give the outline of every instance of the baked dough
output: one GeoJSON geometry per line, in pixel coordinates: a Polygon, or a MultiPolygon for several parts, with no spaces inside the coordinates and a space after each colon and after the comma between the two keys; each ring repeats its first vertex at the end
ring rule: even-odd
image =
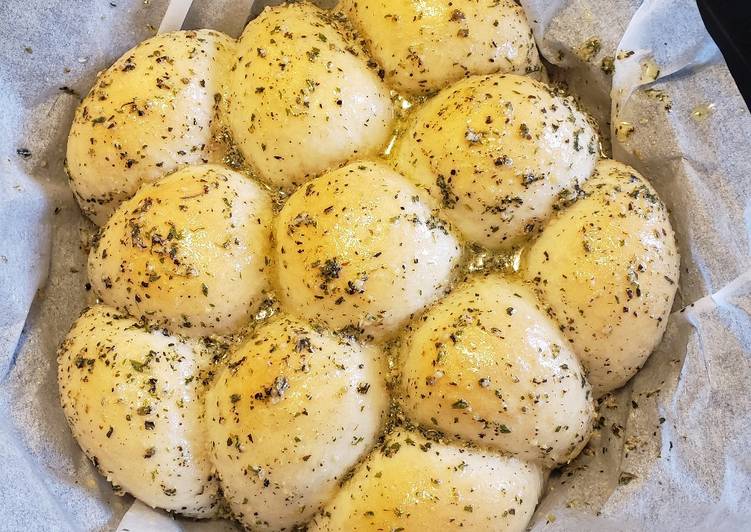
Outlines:
{"type": "Polygon", "coordinates": [[[387,81],[399,91],[412,95],[426,95],[437,91],[460,79],[471,75],[496,73],[538,74],[541,69],[538,53],[531,30],[521,7],[513,0],[394,0],[342,0],[339,7],[350,19],[364,40],[369,50],[382,67],[382,73],[387,81]]]}
{"type": "Polygon", "coordinates": [[[381,339],[393,334],[416,312],[425,307],[447,288],[450,276],[461,254],[460,245],[448,226],[434,216],[431,201],[425,201],[411,183],[382,163],[358,162],[312,180],[290,197],[275,222],[276,257],[281,301],[288,311],[336,330],[345,330],[364,339],[381,339]]]}
{"type": "Polygon", "coordinates": [[[595,394],[600,395],[624,385],[641,367],[662,338],[677,288],[680,260],[667,210],[648,181],[627,165],[611,160],[598,162],[595,174],[584,188],[584,197],[553,219],[526,255],[523,271],[549,312],[561,324],[561,329],[586,369],[595,394]]]}
{"type": "Polygon", "coordinates": [[[401,387],[405,411],[413,419],[427,428],[444,432],[549,467],[568,462],[577,456],[589,439],[594,418],[594,407],[590,389],[581,366],[556,324],[546,316],[531,291],[524,286],[495,274],[468,281],[431,309],[414,324],[405,339],[401,360],[401,387]]]}
{"type": "Polygon", "coordinates": [[[289,530],[295,525],[303,524],[334,494],[347,471],[367,452],[377,437],[388,402],[383,375],[384,366],[378,349],[354,344],[325,332],[319,332],[299,320],[283,315],[259,327],[230,357],[226,368],[218,377],[206,400],[212,460],[221,479],[222,491],[236,517],[246,526],[255,530],[289,530]]]}
{"type": "Polygon", "coordinates": [[[82,211],[98,225],[103,225],[121,202],[133,196],[141,183],[152,181],[183,166],[217,161],[221,157],[222,147],[211,139],[219,130],[218,122],[228,70],[235,50],[235,41],[223,34],[212,30],[192,30],[160,34],[146,40],[127,52],[98,78],[94,86],[78,107],[69,135],[67,147],[67,166],[71,185],[82,211]]]}
{"type": "Polygon", "coordinates": [[[513,75],[490,75],[466,79],[444,90],[416,111],[395,149],[394,162],[397,169],[441,203],[443,215],[470,241],[491,249],[507,249],[525,242],[542,228],[562,198],[568,197],[591,175],[598,157],[599,147],[597,133],[571,99],[563,97],[547,86],[530,78],[513,75]]]}
{"type": "Polygon", "coordinates": [[[247,26],[239,40],[238,54],[231,68],[229,123],[236,143],[264,180],[289,192],[311,178],[354,159],[376,154],[386,145],[391,134],[394,111],[389,91],[368,64],[368,58],[338,29],[340,24],[331,13],[304,2],[268,8],[247,26]]]}
{"type": "Polygon", "coordinates": [[[455,530],[524,531],[541,493],[543,474],[538,466],[490,452],[430,441],[418,433],[397,428],[367,460],[357,468],[353,476],[309,526],[310,532],[368,532],[376,530],[455,530]]]}
{"type": "Polygon", "coordinates": [[[86,454],[116,489],[131,494],[148,505],[191,517],[208,518],[214,515],[219,504],[218,483],[214,477],[206,446],[206,425],[204,419],[204,393],[213,373],[213,354],[199,342],[166,335],[163,331],[153,330],[110,307],[98,305],[87,310],[76,322],[58,351],[58,381],[62,406],[74,436],[86,454]]]}
{"type": "Polygon", "coordinates": [[[248,323],[253,313],[263,301],[270,282],[272,204],[269,194],[258,184],[241,174],[217,165],[202,165],[183,169],[156,182],[144,185],[133,198],[123,203],[104,228],[89,257],[89,279],[98,297],[104,302],[152,323],[191,336],[232,333],[248,323]]]}

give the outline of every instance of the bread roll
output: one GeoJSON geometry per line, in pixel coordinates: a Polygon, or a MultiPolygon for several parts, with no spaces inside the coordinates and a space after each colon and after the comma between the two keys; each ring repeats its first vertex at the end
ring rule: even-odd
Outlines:
{"type": "Polygon", "coordinates": [[[231,333],[245,325],[264,298],[270,279],[271,226],[272,210],[270,195],[251,179],[221,166],[204,165],[185,168],[156,182],[144,185],[133,198],[123,203],[104,228],[89,257],[89,278],[97,296],[106,303],[172,331],[192,336],[231,333]]]}
{"type": "Polygon", "coordinates": [[[220,147],[211,140],[218,129],[217,121],[236,42],[223,34],[212,30],[192,30],[160,34],[148,39],[127,52],[98,78],[94,86],[78,107],[69,135],[67,149],[67,167],[72,188],[83,212],[98,225],[103,225],[121,202],[133,196],[141,183],[152,181],[185,165],[215,162],[220,147]]]}
{"type": "Polygon", "coordinates": [[[584,188],[585,196],[553,219],[525,256],[524,276],[531,282],[550,315],[560,323],[561,329],[586,369],[596,396],[621,387],[639,370],[662,337],[676,292],[680,261],[667,210],[649,183],[632,168],[616,161],[604,160],[597,164],[596,173],[584,188]]]}
{"type": "Polygon", "coordinates": [[[359,162],[314,179],[290,197],[275,222],[276,255],[281,300],[286,309],[335,330],[344,330],[364,338],[384,338],[396,332],[410,317],[440,295],[447,286],[451,272],[460,257],[460,246],[448,228],[433,214],[430,203],[422,200],[417,189],[408,181],[381,163],[359,162]]]}
{"type": "Polygon", "coordinates": [[[220,477],[223,492],[235,516],[246,526],[255,530],[288,530],[307,521],[338,489],[338,483],[346,473],[370,447],[376,438],[388,403],[379,351],[371,347],[362,347],[316,330],[292,317],[281,315],[262,326],[235,351],[207,397],[207,414],[213,462],[220,477]]]}
{"type": "Polygon", "coordinates": [[[264,180],[289,192],[316,175],[345,163],[350,159],[378,153],[386,144],[391,134],[394,112],[389,92],[373,70],[367,66],[368,59],[340,30],[333,15],[306,2],[300,2],[267,9],[247,26],[239,41],[238,55],[232,67],[229,123],[236,143],[264,180]]]}
{"type": "Polygon", "coordinates": [[[427,440],[418,433],[398,428],[388,435],[384,444],[357,468],[353,476],[309,526],[310,532],[369,532],[375,530],[458,530],[523,531],[531,517],[542,489],[542,473],[538,466],[478,449],[467,449],[427,440]]]}
{"type": "Polygon", "coordinates": [[[146,504],[191,517],[207,518],[214,515],[218,504],[218,483],[214,477],[208,455],[204,414],[204,393],[214,371],[211,352],[194,340],[185,340],[152,330],[110,307],[98,305],[88,309],[76,322],[58,351],[58,380],[62,406],[74,436],[85,453],[117,490],[132,494],[146,504]]]}
{"type": "Polygon", "coordinates": [[[585,380],[582,367],[555,323],[544,314],[532,293],[522,285],[493,274],[462,285],[426,313],[414,326],[405,339],[401,363],[401,386],[406,414],[426,427],[442,431],[548,467],[568,462],[577,456],[589,439],[594,417],[594,408],[589,385],[585,380]]]}
{"type": "Polygon", "coordinates": [[[491,249],[507,249],[524,242],[541,229],[552,214],[561,197],[575,190],[591,175],[598,157],[598,138],[595,131],[570,98],[564,98],[542,83],[517,75],[491,75],[466,79],[444,90],[416,111],[395,149],[394,160],[397,170],[430,193],[443,207],[443,215],[470,241],[491,249]]]}
{"type": "Polygon", "coordinates": [[[386,81],[402,92],[413,95],[430,94],[466,76],[499,72],[521,74],[537,74],[541,69],[538,53],[530,27],[519,4],[511,0],[467,0],[460,2],[453,0],[423,0],[419,2],[400,0],[342,0],[339,7],[351,20],[372,54],[382,67],[386,81]]]}

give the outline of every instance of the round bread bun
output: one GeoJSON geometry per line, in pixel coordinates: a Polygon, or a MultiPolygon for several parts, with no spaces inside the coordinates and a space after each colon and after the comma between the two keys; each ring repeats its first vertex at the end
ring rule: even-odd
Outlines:
{"type": "Polygon", "coordinates": [[[288,311],[297,313],[311,321],[324,324],[334,330],[345,330],[368,339],[388,337],[405,323],[413,313],[422,309],[442,293],[461,254],[460,245],[444,224],[433,216],[430,204],[422,200],[417,189],[408,181],[383,164],[372,162],[357,162],[312,180],[290,197],[275,222],[276,257],[281,301],[288,311]]]}
{"type": "Polygon", "coordinates": [[[531,517],[542,489],[543,475],[538,466],[483,450],[463,448],[427,440],[419,433],[397,428],[367,460],[357,468],[353,476],[308,527],[311,532],[359,532],[405,530],[456,530],[523,531],[531,517]]]}
{"type": "Polygon", "coordinates": [[[333,14],[302,1],[267,9],[247,26],[239,41],[238,55],[232,68],[229,102],[229,124],[236,143],[264,180],[289,192],[309,179],[331,168],[339,166],[354,158],[375,154],[385,146],[391,134],[394,111],[390,93],[374,71],[367,66],[367,57],[346,38],[333,14]]]}
{"type": "Polygon", "coordinates": [[[413,95],[428,95],[464,77],[498,72],[521,74],[538,73],[541,69],[539,56],[531,30],[521,7],[513,0],[486,1],[424,0],[419,2],[399,0],[344,0],[339,7],[350,19],[372,54],[382,67],[386,81],[400,91],[413,95]]]}
{"type": "Polygon", "coordinates": [[[540,230],[566,192],[574,190],[591,175],[598,157],[598,138],[596,132],[571,99],[560,96],[547,86],[530,78],[513,75],[491,75],[466,79],[444,90],[416,111],[395,149],[394,160],[397,170],[428,191],[443,206],[443,215],[470,241],[491,249],[507,249],[528,239],[531,233],[540,230]]]}
{"type": "Polygon", "coordinates": [[[677,288],[680,260],[667,210],[650,184],[632,168],[613,160],[604,160],[597,164],[596,172],[584,188],[584,196],[550,222],[540,237],[526,253],[523,270],[525,278],[531,282],[549,314],[555,317],[586,370],[596,396],[621,387],[640,369],[663,335],[677,288]]]}
{"type": "Polygon", "coordinates": [[[522,285],[492,275],[463,284],[422,316],[404,340],[401,364],[401,385],[405,412],[427,428],[440,430],[478,444],[482,444],[526,460],[552,467],[575,458],[590,438],[594,416],[594,407],[590,389],[581,366],[558,327],[540,309],[534,294],[522,285]]]}
{"type": "Polygon", "coordinates": [[[232,355],[207,396],[207,415],[212,459],[220,478],[223,492],[234,514],[245,526],[254,530],[289,530],[306,522],[338,489],[338,483],[375,441],[388,404],[380,353],[376,348],[359,346],[315,329],[289,316],[281,315],[256,330],[232,355]]]}
{"type": "Polygon", "coordinates": [[[74,436],[83,450],[116,490],[129,493],[148,505],[191,517],[206,518],[214,516],[218,503],[218,483],[214,477],[206,444],[206,427],[204,419],[204,392],[213,372],[211,352],[193,340],[185,340],[152,330],[110,307],[99,305],[88,309],[76,322],[58,351],[58,380],[62,406],[74,436]]]}
{"type": "Polygon", "coordinates": [[[67,147],[67,167],[72,188],[83,212],[98,225],[103,225],[121,202],[131,197],[142,183],[154,180],[183,166],[216,161],[220,149],[212,137],[218,132],[217,117],[235,47],[235,41],[223,34],[212,30],[194,30],[160,34],[146,40],[127,52],[98,78],[94,86],[78,107],[69,135],[67,147]]]}
{"type": "Polygon", "coordinates": [[[103,229],[89,256],[89,279],[98,297],[106,303],[172,331],[191,336],[231,333],[245,325],[264,298],[270,279],[272,205],[269,194],[251,179],[222,166],[205,165],[184,168],[158,181],[143,185],[134,197],[122,204],[103,229]]]}

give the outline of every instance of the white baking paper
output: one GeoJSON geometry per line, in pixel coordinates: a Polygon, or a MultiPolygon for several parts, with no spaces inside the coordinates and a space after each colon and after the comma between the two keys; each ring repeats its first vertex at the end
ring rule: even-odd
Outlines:
{"type": "MultiPolygon", "coordinates": [[[[693,0],[521,0],[554,78],[565,81],[612,139],[612,153],[648,176],[670,208],[683,259],[679,296],[664,341],[635,379],[601,405],[601,425],[581,458],[552,476],[532,524],[534,530],[620,531],[625,530],[751,530],[751,463],[746,447],[751,438],[751,117],[718,51],[705,31],[693,0]],[[614,76],[602,71],[603,58],[616,57],[614,76]]],[[[0,530],[228,530],[230,524],[182,522],[115,494],[80,451],[67,426],[57,396],[55,350],[86,303],[85,246],[93,227],[80,216],[62,169],[65,141],[78,98],[89,90],[97,73],[129,48],[156,32],[168,5],[165,0],[4,0],[0,1],[0,363],[0,530]]],[[[267,2],[247,0],[196,0],[187,17],[184,28],[210,27],[238,36],[248,18],[267,2]]]]}

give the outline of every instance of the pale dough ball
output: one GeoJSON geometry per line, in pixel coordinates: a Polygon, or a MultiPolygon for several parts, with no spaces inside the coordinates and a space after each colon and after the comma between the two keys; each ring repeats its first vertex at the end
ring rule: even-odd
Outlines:
{"type": "Polygon", "coordinates": [[[396,148],[394,155],[395,167],[442,203],[444,216],[470,241],[491,249],[509,248],[522,242],[541,228],[553,212],[559,200],[573,191],[591,175],[598,157],[598,139],[595,131],[571,99],[562,97],[545,85],[529,78],[512,75],[491,75],[464,80],[446,89],[417,110],[396,148]]]}
{"type": "Polygon", "coordinates": [[[367,460],[356,469],[354,475],[309,526],[310,532],[349,532],[433,530],[523,531],[531,517],[542,489],[542,473],[538,466],[483,450],[463,448],[427,440],[419,433],[397,428],[367,460]]]}
{"type": "Polygon", "coordinates": [[[288,530],[307,521],[338,489],[338,484],[347,472],[373,444],[381,426],[388,403],[380,354],[376,348],[359,346],[315,329],[293,318],[281,315],[257,329],[230,357],[226,368],[218,377],[206,400],[212,459],[220,478],[223,493],[236,517],[246,526],[255,530],[288,530]]]}
{"type": "Polygon", "coordinates": [[[265,181],[290,191],[312,177],[355,158],[375,154],[385,146],[391,134],[394,111],[389,91],[367,64],[367,58],[340,30],[334,15],[307,3],[295,3],[267,9],[248,25],[240,39],[237,58],[232,68],[229,123],[236,143],[265,181]]]}
{"type": "Polygon", "coordinates": [[[58,379],[61,402],[72,431],[82,449],[116,490],[129,493],[149,505],[188,516],[204,518],[214,515],[218,502],[218,483],[213,476],[207,447],[203,397],[213,372],[212,353],[197,342],[165,335],[162,331],[153,331],[110,307],[99,305],[87,310],[73,326],[58,352],[58,379]]]}
{"type": "Polygon", "coordinates": [[[461,252],[459,244],[445,225],[433,215],[429,204],[422,201],[417,190],[411,183],[381,163],[359,162],[314,179],[290,197],[275,222],[276,258],[281,300],[288,310],[333,329],[371,338],[382,338],[393,333],[408,320],[411,314],[422,309],[444,291],[461,252]]]}
{"type": "Polygon", "coordinates": [[[649,183],[632,168],[612,160],[602,160],[584,190],[585,196],[553,219],[526,255],[524,275],[530,281],[550,314],[556,318],[588,373],[596,396],[622,386],[639,370],[662,337],[677,288],[680,260],[666,208],[649,183]]]}
{"type": "Polygon", "coordinates": [[[427,428],[440,430],[549,467],[568,462],[577,456],[589,439],[594,415],[593,400],[581,366],[557,326],[539,307],[534,295],[522,285],[493,276],[475,279],[461,286],[431,309],[414,325],[404,341],[401,364],[401,385],[405,412],[427,428]]]}
{"type": "Polygon", "coordinates": [[[270,281],[272,203],[269,194],[251,179],[221,166],[204,165],[184,168],[158,181],[142,186],[134,197],[122,204],[103,229],[89,256],[89,279],[98,297],[104,302],[150,322],[190,336],[231,333],[245,325],[263,300],[270,281]]]}
{"type": "Polygon", "coordinates": [[[215,161],[219,148],[211,138],[218,132],[217,117],[236,43],[224,34],[209,29],[160,34],[146,40],[125,54],[99,77],[93,88],[78,107],[69,135],[67,149],[67,166],[71,184],[82,211],[98,225],[103,225],[121,202],[131,197],[142,183],[154,180],[183,166],[215,161]]]}
{"type": "Polygon", "coordinates": [[[532,33],[522,8],[514,0],[424,0],[419,2],[411,0],[343,0],[341,8],[362,36],[370,51],[383,68],[385,79],[399,90],[414,95],[430,94],[464,77],[499,72],[521,74],[537,73],[542,69],[532,33]]]}

